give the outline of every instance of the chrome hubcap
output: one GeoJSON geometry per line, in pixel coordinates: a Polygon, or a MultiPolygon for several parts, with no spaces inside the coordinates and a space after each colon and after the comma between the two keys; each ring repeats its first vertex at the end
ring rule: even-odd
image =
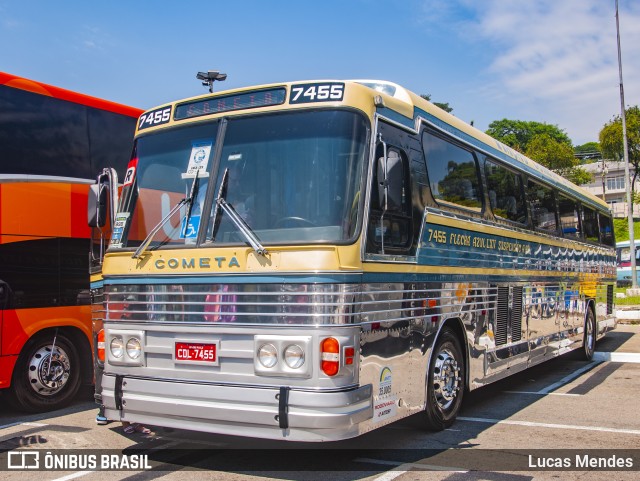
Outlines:
{"type": "Polygon", "coordinates": [[[28,370],[28,376],[32,389],[39,394],[45,396],[51,396],[59,392],[65,386],[69,379],[71,367],[71,363],[67,354],[64,350],[59,347],[55,347],[55,351],[52,353],[51,346],[44,346],[34,353],[29,363],[28,370]]]}
{"type": "Polygon", "coordinates": [[[456,398],[460,387],[460,369],[455,357],[451,351],[445,348],[440,351],[435,359],[433,382],[434,393],[437,403],[442,410],[446,410],[452,405],[456,398]]]}

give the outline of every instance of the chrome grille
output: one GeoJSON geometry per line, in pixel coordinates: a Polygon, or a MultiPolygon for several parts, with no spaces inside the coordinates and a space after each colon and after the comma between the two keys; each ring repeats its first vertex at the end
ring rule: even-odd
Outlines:
{"type": "Polygon", "coordinates": [[[498,287],[496,320],[495,339],[495,345],[507,344],[507,333],[509,314],[509,287],[498,287]]]}
{"type": "Polygon", "coordinates": [[[511,315],[512,323],[511,337],[512,342],[520,341],[522,337],[522,325],[523,303],[523,287],[519,286],[513,286],[512,293],[513,298],[512,303],[512,311],[511,315]]]}
{"type": "Polygon", "coordinates": [[[431,324],[436,324],[445,318],[460,317],[469,322],[476,316],[485,315],[487,310],[492,308],[495,289],[483,289],[464,284],[464,288],[454,284],[445,285],[433,283],[379,283],[371,284],[187,284],[108,286],[105,293],[108,321],[191,323],[220,323],[314,325],[368,323],[391,323],[396,327],[401,323],[428,319],[431,324]]]}

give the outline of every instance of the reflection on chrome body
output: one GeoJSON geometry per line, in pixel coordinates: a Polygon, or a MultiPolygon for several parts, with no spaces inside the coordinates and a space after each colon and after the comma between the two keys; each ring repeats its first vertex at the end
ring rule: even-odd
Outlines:
{"type": "MultiPolygon", "coordinates": [[[[124,397],[130,418],[168,426],[173,415],[197,424],[199,430],[224,432],[234,400],[241,400],[245,390],[259,388],[257,392],[276,394],[279,380],[254,374],[254,336],[312,336],[311,344],[326,336],[340,334],[359,347],[360,357],[350,374],[331,379],[314,370],[310,377],[286,379],[292,393],[288,436],[300,440],[338,439],[357,435],[421,410],[425,407],[425,375],[437,334],[445,323],[466,336],[467,375],[466,384],[471,390],[582,345],[586,309],[594,308],[599,325],[598,337],[613,326],[610,299],[604,286],[596,291],[593,303],[575,286],[565,283],[519,285],[515,284],[418,282],[414,283],[325,284],[213,284],[108,286],[105,291],[108,323],[110,330],[144,332],[145,365],[121,367],[112,365],[104,379],[103,397],[110,413],[115,416],[116,395],[113,386],[116,374],[128,376],[124,397]],[[174,342],[182,340],[209,342],[214,338],[220,347],[218,366],[175,364],[173,356],[174,342]],[[374,417],[373,406],[380,397],[381,373],[386,370],[391,373],[388,380],[397,411],[395,416],[379,420],[374,417]],[[154,383],[180,382],[180,403],[187,411],[183,412],[163,394],[142,404],[143,393],[154,393],[154,383]],[[336,401],[336,393],[364,392],[370,394],[356,403],[336,401]],[[200,398],[210,392],[225,392],[225,399],[211,398],[199,415],[200,398]],[[323,428],[310,426],[304,411],[324,418],[323,428]],[[296,407],[293,400],[303,395],[310,403],[296,407]],[[333,414],[323,413],[328,403],[337,403],[333,414]]],[[[437,386],[438,401],[446,405],[448,393],[457,386],[456,365],[446,358],[436,360],[443,373],[443,382],[437,386]]],[[[251,435],[279,438],[283,433],[273,416],[259,415],[251,435]]],[[[305,362],[317,365],[316,353],[310,352],[305,362]]],[[[277,404],[273,395],[268,404],[277,404]]]]}

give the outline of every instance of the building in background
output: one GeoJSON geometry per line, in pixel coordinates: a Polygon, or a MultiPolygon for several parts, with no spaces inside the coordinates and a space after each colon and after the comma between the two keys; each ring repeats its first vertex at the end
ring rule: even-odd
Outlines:
{"type": "MultiPolygon", "coordinates": [[[[626,217],[628,212],[627,207],[626,196],[625,169],[624,162],[620,161],[606,160],[601,159],[596,162],[580,166],[593,175],[593,179],[591,183],[581,186],[591,193],[602,198],[604,189],[604,199],[610,206],[614,217],[619,218],[626,217]]],[[[634,217],[640,217],[640,206],[634,204],[634,217]]],[[[640,193],[640,179],[636,181],[634,191],[640,193]]]]}

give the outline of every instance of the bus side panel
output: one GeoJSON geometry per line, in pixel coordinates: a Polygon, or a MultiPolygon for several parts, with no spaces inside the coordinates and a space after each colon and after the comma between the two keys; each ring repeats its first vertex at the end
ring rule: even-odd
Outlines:
{"type": "Polygon", "coordinates": [[[2,326],[2,355],[18,355],[26,342],[37,333],[43,329],[64,326],[74,327],[82,331],[87,339],[91,339],[91,306],[72,306],[51,308],[29,309],[10,309],[5,311],[2,326]]]}
{"type": "Polygon", "coordinates": [[[425,374],[430,350],[425,347],[431,344],[436,330],[423,315],[409,320],[411,304],[410,293],[418,286],[421,290],[425,285],[417,286],[413,283],[363,284],[363,300],[372,303],[368,305],[367,323],[362,324],[361,337],[361,346],[360,385],[371,385],[373,389],[373,417],[360,426],[360,432],[363,433],[420,411],[424,408],[425,398],[425,374]],[[395,322],[388,319],[400,319],[395,322]]]}
{"type": "Polygon", "coordinates": [[[1,244],[26,240],[30,238],[55,237],[68,237],[89,239],[90,235],[90,230],[86,222],[86,212],[88,184],[47,182],[14,182],[0,185],[0,206],[1,210],[0,239],[1,244]]]}

